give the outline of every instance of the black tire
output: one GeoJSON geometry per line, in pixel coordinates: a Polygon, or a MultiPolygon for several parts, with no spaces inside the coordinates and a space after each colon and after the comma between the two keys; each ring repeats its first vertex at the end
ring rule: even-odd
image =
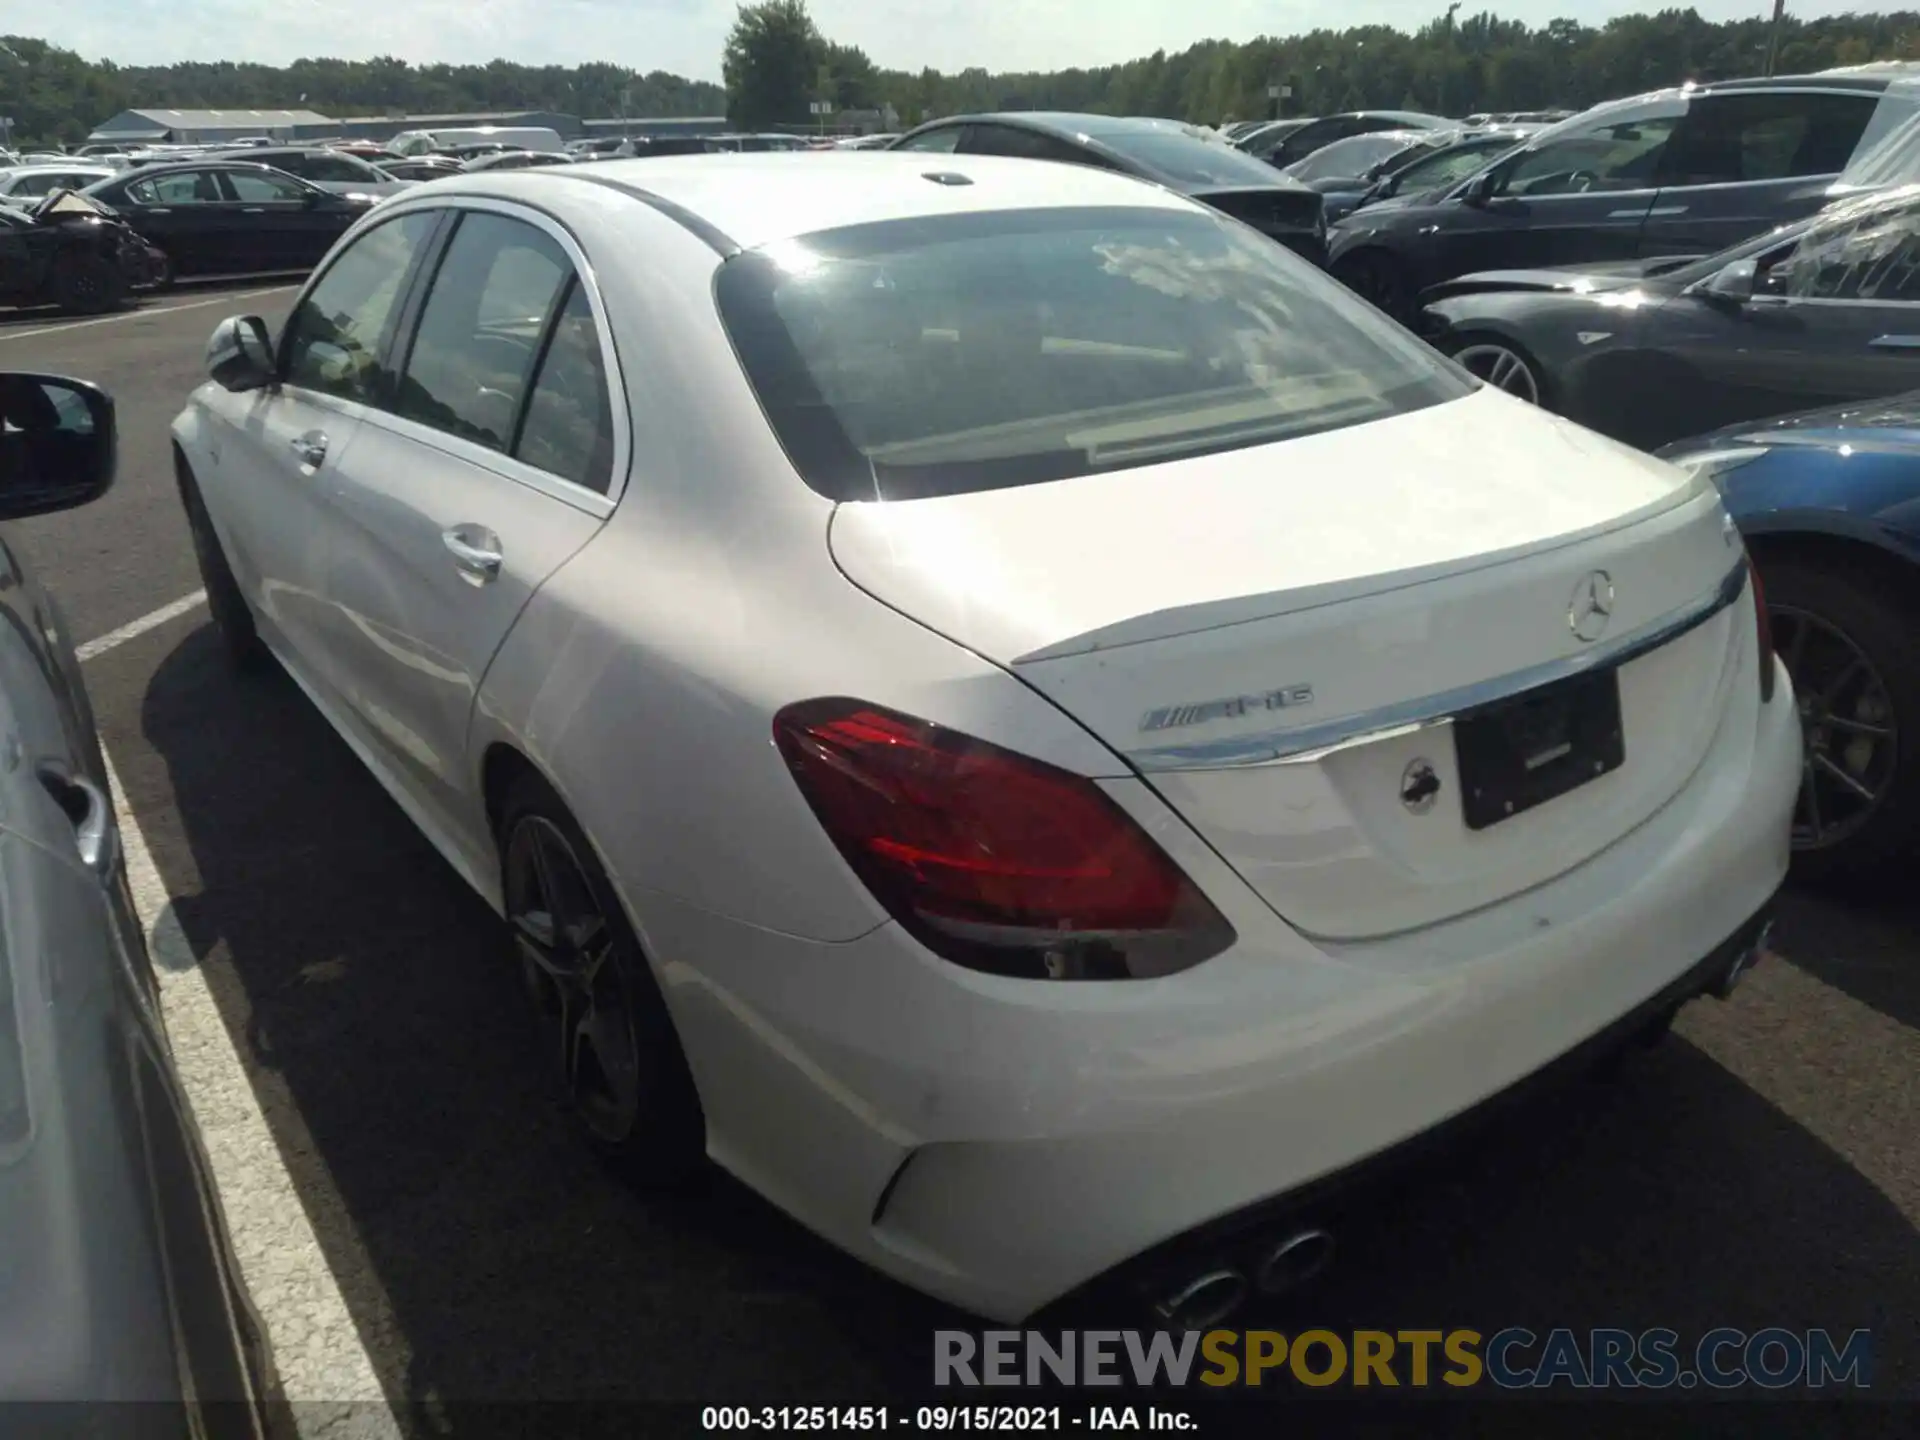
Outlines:
{"type": "Polygon", "coordinates": [[[1333,275],[1350,289],[1402,325],[1412,327],[1417,319],[1416,290],[1403,264],[1388,253],[1378,250],[1365,250],[1344,258],[1333,267],[1333,275]]]}
{"type": "Polygon", "coordinates": [[[1554,396],[1550,380],[1545,370],[1526,347],[1512,338],[1492,332],[1468,331],[1448,336],[1444,343],[1447,355],[1489,386],[1545,409],[1554,410],[1554,396]],[[1497,372],[1496,355],[1504,355],[1519,367],[1520,375],[1497,372]]]}
{"type": "Polygon", "coordinates": [[[56,304],[65,312],[79,314],[99,314],[118,309],[125,299],[128,291],[126,276],[118,266],[94,254],[74,254],[63,257],[56,262],[51,281],[51,293],[56,304]]]}
{"type": "Polygon", "coordinates": [[[1915,609],[1894,577],[1878,567],[1845,560],[1833,564],[1803,555],[1761,557],[1760,568],[1778,653],[1788,666],[1802,718],[1805,765],[1795,816],[1794,875],[1816,885],[1876,879],[1909,858],[1920,841],[1920,638],[1914,629],[1915,609]],[[1873,800],[1862,799],[1855,786],[1873,791],[1873,800]]]}
{"type": "Polygon", "coordinates": [[[688,1063],[648,960],[590,843],[549,783],[529,770],[513,780],[501,809],[498,837],[503,896],[517,961],[552,1041],[561,1095],[589,1147],[627,1182],[645,1190],[677,1189],[704,1172],[706,1125],[688,1063]]]}
{"type": "Polygon", "coordinates": [[[180,493],[212,618],[234,670],[245,673],[261,669],[270,654],[258,634],[254,619],[225,556],[196,484],[183,462],[177,462],[177,476],[180,493]]]}

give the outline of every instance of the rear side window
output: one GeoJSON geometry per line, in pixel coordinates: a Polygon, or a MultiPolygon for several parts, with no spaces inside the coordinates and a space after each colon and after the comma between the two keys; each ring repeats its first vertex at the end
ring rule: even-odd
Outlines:
{"type": "Polygon", "coordinates": [[[894,499],[985,490],[1087,475],[1267,443],[1405,413],[1469,393],[1473,385],[1408,334],[1352,299],[1340,286],[1243,226],[1195,210],[1065,209],[951,216],[856,227],[740,254],[722,265],[715,286],[720,312],[762,405],[804,480],[832,500],[894,499]]]}
{"type": "Polygon", "coordinates": [[[613,427],[600,338],[585,289],[576,278],[568,283],[567,297],[554,319],[514,449],[516,458],[560,478],[603,494],[609,489],[613,451],[613,427]]]}
{"type": "Polygon", "coordinates": [[[342,251],[300,303],[289,320],[283,343],[283,373],[288,384],[358,402],[384,404],[392,397],[392,376],[382,369],[382,357],[396,319],[404,280],[439,218],[435,212],[414,212],[367,230],[342,251]]]}
{"type": "Polygon", "coordinates": [[[1661,184],[1674,187],[1778,180],[1840,173],[1845,168],[1873,115],[1878,98],[1872,95],[1790,91],[1706,95],[1694,101],[1667,149],[1661,184]]]}
{"type": "Polygon", "coordinates": [[[574,272],[560,245],[538,228],[520,220],[476,211],[465,213],[441,261],[421,316],[404,372],[396,410],[402,416],[503,453],[508,450],[551,313],[574,272]]]}
{"type": "Polygon", "coordinates": [[[966,127],[954,125],[909,137],[893,148],[918,152],[953,153],[958,146],[966,127]]]}
{"type": "Polygon", "coordinates": [[[251,204],[287,204],[303,202],[312,192],[291,177],[251,171],[224,172],[224,178],[238,201],[251,204]]]}
{"type": "Polygon", "coordinates": [[[1209,141],[1176,131],[1144,128],[1130,131],[1094,132],[1095,139],[1177,185],[1197,187],[1269,187],[1286,183],[1267,163],[1221,142],[1209,141]]]}

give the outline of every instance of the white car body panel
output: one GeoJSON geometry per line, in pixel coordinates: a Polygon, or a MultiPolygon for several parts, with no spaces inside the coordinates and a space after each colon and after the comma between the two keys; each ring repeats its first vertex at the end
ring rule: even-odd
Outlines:
{"type": "Polygon", "coordinates": [[[948,500],[837,506],[799,481],[747,381],[711,299],[720,242],[595,176],[642,187],[745,245],[905,214],[1053,205],[1196,206],[1124,177],[1021,161],[858,153],[670,158],[435,182],[381,208],[519,204],[554,213],[589,264],[633,439],[602,514],[407,422],[336,410],[347,445],[303,487],[312,511],[278,513],[272,466],[235,437],[251,425],[265,453],[312,417],[276,414],[291,393],[200,390],[173,430],[268,638],[372,770],[490,904],[502,905],[483,788],[489,755],[510,748],[554,784],[613,878],[666,997],[701,1095],[710,1155],[828,1239],[903,1280],[997,1320],[1015,1320],[1178,1233],[1341,1169],[1488,1098],[1675,985],[1761,909],[1784,878],[1799,763],[1797,720],[1784,671],[1764,706],[1750,589],[1623,673],[1628,760],[1623,769],[1475,838],[1419,836],[1396,799],[1400,739],[1373,736],[1277,785],[1268,766],[1144,765],[1139,752],[1168,744],[1252,744],[1243,716],[1142,743],[1144,710],[1292,683],[1301,657],[1321,711],[1336,717],[1579,654],[1566,618],[1568,588],[1592,567],[1612,569],[1625,631],[1711,596],[1741,560],[1716,501],[1668,468],[1485,393],[1406,417],[1232,455],[948,500]],[[774,713],[792,701],[834,694],[895,708],[1090,778],[1133,817],[1233,926],[1234,944],[1191,970],[1146,981],[1051,984],[975,972],[940,959],[895,923],[834,849],[771,740],[774,713]],[[437,526],[488,523],[524,571],[497,594],[462,585],[433,551],[437,526]],[[972,185],[925,184],[932,169],[965,173],[972,185]]]}

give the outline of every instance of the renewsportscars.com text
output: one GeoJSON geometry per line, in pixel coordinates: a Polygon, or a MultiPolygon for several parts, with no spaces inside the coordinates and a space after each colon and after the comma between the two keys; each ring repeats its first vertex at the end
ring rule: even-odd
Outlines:
{"type": "Polygon", "coordinates": [[[1714,1329],[1689,1342],[1672,1329],[1552,1329],[1543,1334],[1512,1326],[1488,1335],[1471,1329],[1248,1331],[1035,1331],[935,1331],[933,1378],[936,1386],[1185,1386],[1244,1387],[1271,1384],[1407,1388],[1596,1389],[1869,1388],[1871,1363],[1871,1332],[1714,1329]]]}

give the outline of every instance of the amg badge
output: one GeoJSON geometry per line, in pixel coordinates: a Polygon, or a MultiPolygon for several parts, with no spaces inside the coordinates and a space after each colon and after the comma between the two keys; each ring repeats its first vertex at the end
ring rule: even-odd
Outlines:
{"type": "Polygon", "coordinates": [[[1165,707],[1148,712],[1139,723],[1142,733],[1193,726],[1220,719],[1237,717],[1260,712],[1302,707],[1313,704],[1314,696],[1311,685],[1293,685],[1258,694],[1224,698],[1165,707]]]}

